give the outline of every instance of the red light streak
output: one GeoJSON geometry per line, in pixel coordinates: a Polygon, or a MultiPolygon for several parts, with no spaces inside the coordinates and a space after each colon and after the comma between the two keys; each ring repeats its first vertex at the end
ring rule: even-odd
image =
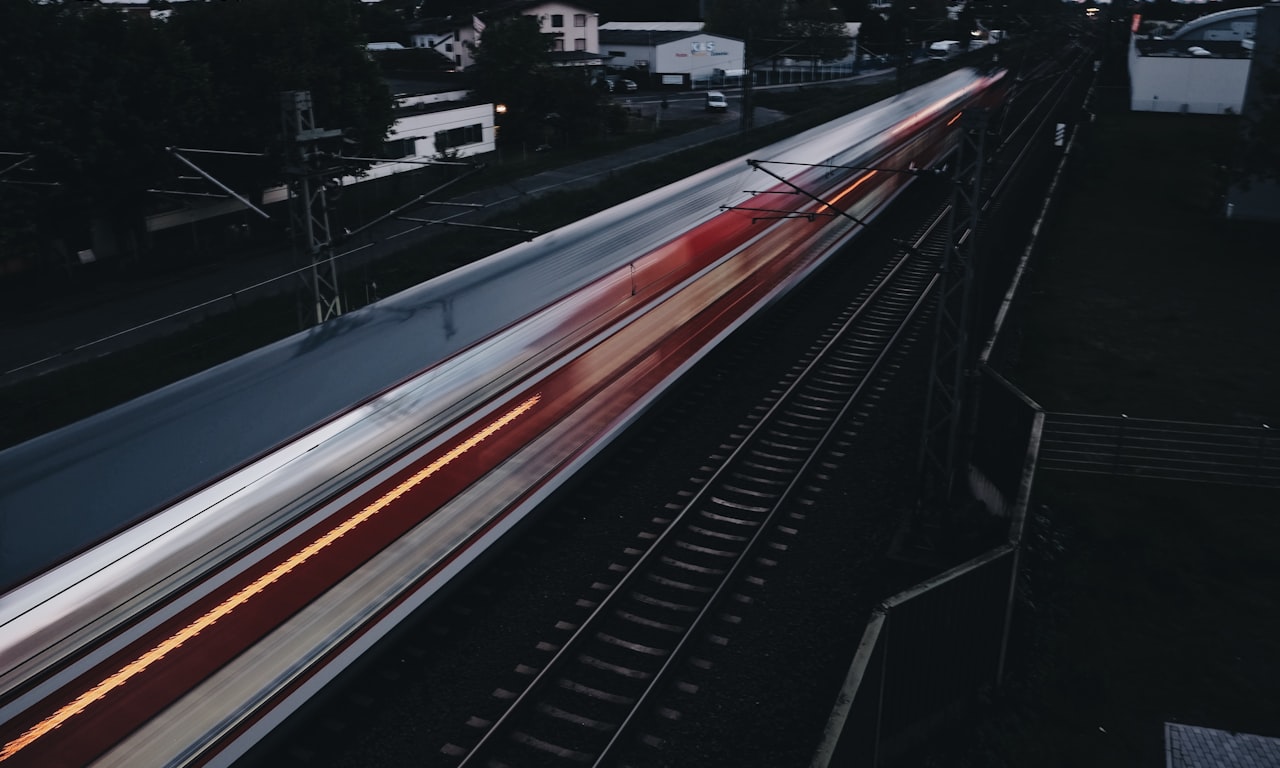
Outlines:
{"type": "Polygon", "coordinates": [[[408,492],[533,408],[541,399],[541,394],[535,394],[453,448],[358,512],[337,525],[224,601],[74,699],[5,745],[0,752],[0,762],[7,760],[59,727],[135,677],[268,588],[311,558],[385,509],[408,492]]]}

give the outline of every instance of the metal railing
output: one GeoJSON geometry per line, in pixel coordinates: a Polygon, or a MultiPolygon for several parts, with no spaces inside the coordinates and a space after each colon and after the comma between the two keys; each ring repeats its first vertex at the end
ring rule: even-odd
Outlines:
{"type": "Polygon", "coordinates": [[[1047,413],[1039,463],[1044,470],[1051,470],[1266,487],[1280,487],[1280,434],[1266,424],[1254,427],[1134,418],[1122,414],[1117,416],[1069,413],[1047,413]]]}
{"type": "Polygon", "coordinates": [[[979,437],[989,447],[975,454],[970,470],[970,485],[985,488],[986,506],[1009,516],[1008,541],[886,600],[873,611],[827,725],[826,734],[812,762],[812,768],[887,765],[903,755],[938,723],[985,686],[998,686],[1002,680],[1027,508],[1030,504],[1044,412],[991,370],[984,369],[979,437]]]}

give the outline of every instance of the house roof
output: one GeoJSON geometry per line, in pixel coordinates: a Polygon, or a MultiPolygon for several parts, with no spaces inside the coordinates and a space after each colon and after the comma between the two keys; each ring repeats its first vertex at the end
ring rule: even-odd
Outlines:
{"type": "Polygon", "coordinates": [[[673,32],[677,31],[688,32],[700,32],[704,27],[704,22],[698,21],[649,21],[639,22],[611,21],[599,25],[599,32],[631,31],[673,32]]]}
{"type": "Polygon", "coordinates": [[[1202,40],[1156,39],[1136,39],[1134,43],[1139,56],[1151,56],[1181,58],[1203,58],[1236,59],[1249,58],[1252,53],[1238,40],[1224,40],[1220,41],[1202,40]]]}
{"type": "Polygon", "coordinates": [[[548,53],[549,60],[553,65],[564,66],[600,63],[612,57],[595,52],[585,51],[553,51],[548,53]]]}

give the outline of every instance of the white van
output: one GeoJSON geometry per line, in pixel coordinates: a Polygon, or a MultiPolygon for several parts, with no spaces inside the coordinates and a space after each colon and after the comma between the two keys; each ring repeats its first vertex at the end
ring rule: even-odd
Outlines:
{"type": "Polygon", "coordinates": [[[719,112],[727,111],[728,105],[726,97],[722,92],[716,91],[708,91],[706,94],[706,100],[705,107],[706,111],[719,112]]]}
{"type": "Polygon", "coordinates": [[[928,54],[930,58],[937,59],[948,59],[960,52],[960,46],[958,41],[952,40],[943,40],[932,43],[929,47],[928,54]]]}

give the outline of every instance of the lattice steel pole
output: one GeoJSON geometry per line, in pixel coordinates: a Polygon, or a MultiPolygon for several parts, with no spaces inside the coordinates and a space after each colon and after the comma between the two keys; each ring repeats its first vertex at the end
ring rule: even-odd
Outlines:
{"type": "Polygon", "coordinates": [[[986,110],[969,110],[961,118],[961,140],[957,151],[952,201],[948,222],[948,246],[940,270],[941,278],[937,300],[935,345],[929,380],[924,429],[917,471],[922,506],[933,505],[944,509],[956,500],[957,481],[962,478],[971,452],[968,411],[973,407],[969,400],[971,380],[975,373],[976,347],[972,342],[978,290],[978,249],[979,215],[981,208],[984,142],[988,117],[986,110]]]}
{"type": "Polygon", "coordinates": [[[327,163],[320,144],[342,137],[342,131],[318,129],[315,125],[310,91],[285,91],[281,95],[283,134],[289,145],[286,167],[293,240],[296,246],[302,246],[311,268],[301,271],[305,294],[314,301],[314,319],[317,324],[342,314],[337,268],[334,260],[324,177],[327,163]]]}

